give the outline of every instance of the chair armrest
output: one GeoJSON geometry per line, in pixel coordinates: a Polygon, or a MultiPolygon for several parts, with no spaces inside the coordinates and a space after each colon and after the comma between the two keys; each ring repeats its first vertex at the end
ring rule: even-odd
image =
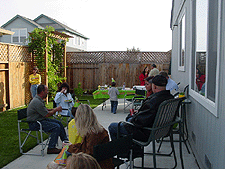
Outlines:
{"type": "Polygon", "coordinates": [[[126,94],[124,97],[125,100],[126,96],[133,96],[137,95],[133,93],[131,94],[126,94]]]}

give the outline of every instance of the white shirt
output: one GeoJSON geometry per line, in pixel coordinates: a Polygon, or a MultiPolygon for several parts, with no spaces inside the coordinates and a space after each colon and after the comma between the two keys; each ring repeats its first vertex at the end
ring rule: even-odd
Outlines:
{"type": "Polygon", "coordinates": [[[179,88],[175,81],[171,80],[173,79],[168,78],[168,82],[166,86],[166,90],[170,90],[171,91],[175,89],[176,90],[180,89],[179,88]]]}
{"type": "MultiPolygon", "coordinates": [[[[59,104],[62,108],[63,109],[68,109],[66,110],[61,110],[63,111],[59,113],[62,115],[69,115],[70,110],[69,112],[68,110],[72,108],[74,104],[74,101],[70,93],[67,93],[66,95],[60,92],[59,91],[56,95],[54,100],[57,106],[59,106],[59,104]],[[70,103],[64,101],[67,100],[72,100],[72,102],[70,103]]],[[[56,112],[56,116],[58,113],[59,112],[56,112]]]]}

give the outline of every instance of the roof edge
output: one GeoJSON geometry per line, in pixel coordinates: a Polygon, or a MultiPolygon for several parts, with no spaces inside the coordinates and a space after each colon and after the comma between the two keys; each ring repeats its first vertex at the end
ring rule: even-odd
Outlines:
{"type": "Polygon", "coordinates": [[[32,25],[35,27],[44,28],[42,26],[36,23],[38,25],[36,25],[29,21],[30,20],[32,21],[34,21],[30,19],[29,18],[25,19],[26,18],[22,16],[17,14],[16,16],[15,16],[7,22],[1,26],[1,27],[5,28],[6,26],[18,18],[19,18],[32,25]],[[29,19],[29,20],[26,20],[28,19],[29,19]]]}

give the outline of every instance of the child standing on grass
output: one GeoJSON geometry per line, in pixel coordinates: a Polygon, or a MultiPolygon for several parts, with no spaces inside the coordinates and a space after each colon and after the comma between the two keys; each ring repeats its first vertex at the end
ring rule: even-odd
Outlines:
{"type": "Polygon", "coordinates": [[[116,113],[116,112],[118,104],[118,99],[117,95],[119,95],[119,91],[118,90],[115,86],[117,85],[115,84],[117,83],[113,82],[111,84],[112,87],[109,89],[108,93],[110,97],[111,107],[111,113],[117,114],[116,113]]]}

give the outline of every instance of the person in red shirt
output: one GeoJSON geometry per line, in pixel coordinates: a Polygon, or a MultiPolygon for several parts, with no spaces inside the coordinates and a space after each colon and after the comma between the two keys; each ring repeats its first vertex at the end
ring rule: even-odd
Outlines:
{"type": "Polygon", "coordinates": [[[143,86],[145,85],[145,79],[148,77],[149,71],[148,67],[146,66],[143,71],[139,77],[140,83],[141,81],[140,85],[143,86]]]}
{"type": "Polygon", "coordinates": [[[198,88],[199,92],[201,90],[202,86],[205,82],[205,74],[204,76],[198,68],[196,68],[196,84],[198,88]]]}

